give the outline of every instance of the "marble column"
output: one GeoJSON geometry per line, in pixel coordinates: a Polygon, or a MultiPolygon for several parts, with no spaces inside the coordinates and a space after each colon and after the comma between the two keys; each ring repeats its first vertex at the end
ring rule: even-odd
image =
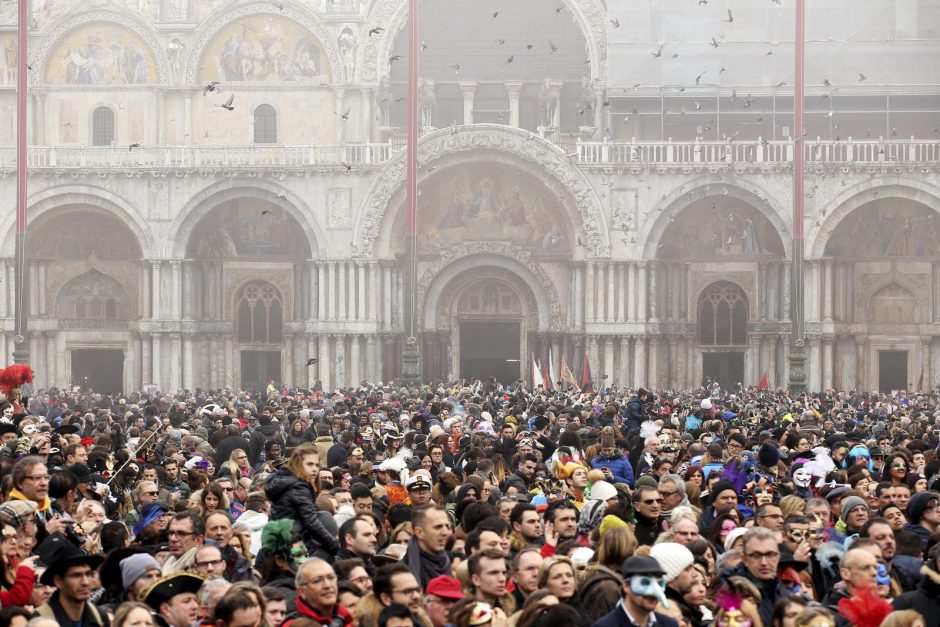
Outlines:
{"type": "Polygon", "coordinates": [[[166,89],[158,89],[155,93],[154,138],[154,143],[159,146],[166,146],[165,119],[165,113],[166,89]]]}
{"type": "Polygon", "coordinates": [[[666,385],[673,388],[678,388],[679,370],[678,345],[678,340],[676,336],[670,335],[667,339],[669,355],[668,374],[666,385]]]}
{"type": "Polygon", "coordinates": [[[631,262],[626,262],[625,267],[627,278],[627,283],[626,288],[628,301],[627,304],[627,317],[628,321],[636,321],[638,318],[637,312],[638,298],[636,287],[636,266],[631,262]]]}
{"type": "Polygon", "coordinates": [[[365,308],[366,297],[365,264],[360,261],[355,262],[356,271],[357,301],[355,310],[356,312],[356,320],[362,321],[366,319],[366,306],[365,308]]]}
{"type": "Polygon", "coordinates": [[[616,286],[615,277],[616,267],[614,263],[606,263],[606,275],[605,306],[605,321],[610,322],[614,321],[616,317],[616,286]]]}
{"type": "Polygon", "coordinates": [[[518,128],[520,124],[520,101],[521,91],[523,84],[521,81],[506,81],[504,84],[506,89],[509,101],[509,106],[510,114],[509,125],[513,127],[518,128]]]}
{"type": "Polygon", "coordinates": [[[581,265],[574,267],[574,292],[575,300],[574,304],[575,316],[574,325],[576,329],[583,329],[584,323],[584,314],[586,295],[587,291],[584,286],[583,269],[581,265]]]}
{"type": "Polygon", "coordinates": [[[643,322],[647,321],[647,262],[640,260],[637,264],[636,296],[637,300],[637,320],[643,322]]]}
{"type": "Polygon", "coordinates": [[[778,337],[775,335],[771,335],[768,339],[767,345],[768,351],[767,355],[768,363],[768,380],[771,387],[775,387],[781,383],[777,373],[777,351],[778,337]]]}
{"type": "Polygon", "coordinates": [[[162,293],[161,262],[158,260],[151,260],[151,289],[152,317],[158,319],[164,317],[164,301],[162,293]]]}
{"type": "Polygon", "coordinates": [[[327,318],[330,320],[335,320],[337,314],[336,301],[337,263],[331,260],[328,264],[328,297],[327,318]]]}
{"type": "Polygon", "coordinates": [[[365,363],[366,361],[365,371],[363,378],[372,383],[373,383],[380,379],[377,375],[377,354],[376,350],[377,344],[375,335],[370,334],[366,338],[366,354],[365,363]]]}
{"type": "Polygon", "coordinates": [[[634,353],[634,358],[635,362],[634,369],[634,374],[632,383],[633,387],[649,386],[651,378],[647,368],[647,344],[648,338],[644,335],[636,338],[634,353]]]}
{"type": "Polygon", "coordinates": [[[648,270],[648,276],[649,302],[648,306],[649,312],[649,318],[651,322],[657,322],[659,314],[658,309],[658,300],[659,292],[657,283],[659,272],[659,265],[655,262],[647,262],[649,267],[648,270]]]}
{"type": "Polygon", "coordinates": [[[193,350],[193,336],[188,333],[182,336],[182,388],[191,390],[196,387],[194,382],[193,373],[193,361],[194,357],[193,350]]]}
{"type": "Polygon", "coordinates": [[[383,266],[383,323],[382,328],[387,331],[391,330],[392,324],[392,292],[391,265],[387,264],[383,266]]]}
{"type": "Polygon", "coordinates": [[[46,90],[34,88],[30,90],[33,97],[33,133],[31,143],[42,145],[46,145],[45,126],[47,119],[45,115],[45,102],[46,90]]]}
{"type": "Polygon", "coordinates": [[[661,364],[660,353],[660,336],[653,335],[648,338],[648,349],[647,347],[648,362],[649,384],[654,387],[661,387],[661,377],[660,368],[661,364]]]}
{"type": "Polygon", "coordinates": [[[368,319],[371,321],[376,321],[378,316],[377,308],[379,300],[379,270],[377,262],[371,261],[368,266],[369,285],[368,296],[368,319]]]}
{"type": "Polygon", "coordinates": [[[181,382],[181,368],[182,356],[181,337],[179,333],[171,333],[169,339],[169,389],[174,393],[182,387],[181,382]]]}
{"type": "Polygon", "coordinates": [[[345,344],[346,336],[342,334],[334,335],[335,361],[335,385],[338,387],[343,387],[347,385],[347,370],[345,344]]]}
{"type": "Polygon", "coordinates": [[[620,336],[620,364],[619,373],[617,379],[617,384],[622,387],[629,387],[631,384],[630,376],[631,364],[631,359],[629,351],[629,336],[620,336]]]}
{"type": "Polygon", "coordinates": [[[39,292],[38,301],[38,315],[41,317],[46,317],[47,313],[46,308],[47,305],[46,300],[49,293],[47,283],[47,270],[49,262],[44,260],[39,262],[38,269],[38,276],[39,282],[37,291],[39,292]]]}
{"type": "MultiPolygon", "coordinates": [[[[235,355],[234,339],[229,334],[224,341],[224,376],[225,374],[224,385],[231,388],[236,388],[235,355]]],[[[240,376],[240,364],[238,365],[240,376]]]]}
{"type": "Polygon", "coordinates": [[[183,140],[186,145],[191,145],[194,143],[193,132],[193,106],[192,102],[194,92],[190,90],[184,92],[184,136],[183,140]]]}
{"type": "Polygon", "coordinates": [[[616,264],[616,273],[617,311],[616,318],[617,322],[622,322],[627,320],[628,316],[626,308],[627,304],[627,288],[626,273],[628,272],[629,266],[622,262],[616,264]]]}
{"type": "Polygon", "coordinates": [[[604,341],[604,362],[603,375],[607,375],[608,379],[604,383],[604,387],[608,387],[614,384],[616,378],[614,370],[614,338],[609,336],[604,341]]]}
{"type": "Polygon", "coordinates": [[[360,342],[361,336],[353,334],[350,338],[350,348],[349,385],[357,385],[364,378],[361,367],[361,349],[360,342]]]}
{"type": "Polygon", "coordinates": [[[319,357],[319,377],[324,391],[332,391],[334,389],[334,369],[329,346],[330,337],[326,334],[320,334],[318,337],[319,349],[318,353],[319,357]]]}
{"type": "Polygon", "coordinates": [[[295,361],[293,335],[291,334],[285,334],[283,337],[283,362],[281,365],[281,381],[276,383],[282,382],[291,386],[298,385],[299,382],[294,378],[294,365],[295,361]]]}
{"type": "Polygon", "coordinates": [[[822,390],[833,388],[834,345],[834,338],[831,334],[822,337],[822,390]]]}
{"type": "Polygon", "coordinates": [[[824,275],[823,286],[821,291],[822,305],[822,312],[825,321],[831,322],[833,318],[834,283],[833,260],[824,260],[824,275]]]}
{"type": "Polygon", "coordinates": [[[326,319],[327,313],[327,304],[326,291],[328,279],[327,278],[327,269],[324,263],[316,263],[317,285],[317,319],[322,320],[326,319]]]}
{"type": "Polygon", "coordinates": [[[595,322],[596,318],[595,310],[597,289],[596,291],[595,265],[594,262],[587,262],[586,267],[586,287],[584,291],[584,297],[587,303],[586,310],[586,322],[590,323],[595,322]]]}
{"type": "Polygon", "coordinates": [[[463,124],[470,125],[474,123],[473,111],[474,107],[474,99],[477,83],[473,81],[460,81],[458,84],[463,96],[463,124]]]}
{"type": "Polygon", "coordinates": [[[337,278],[339,293],[337,298],[338,302],[337,314],[339,320],[343,321],[350,320],[349,311],[350,313],[349,301],[353,296],[354,292],[349,284],[350,279],[349,272],[349,264],[343,260],[337,263],[337,268],[339,275],[337,278]],[[347,287],[351,288],[347,293],[347,287]]]}
{"type": "Polygon", "coordinates": [[[153,341],[152,354],[152,370],[154,383],[162,391],[168,391],[164,386],[163,372],[162,367],[162,334],[152,334],[153,341]]]}

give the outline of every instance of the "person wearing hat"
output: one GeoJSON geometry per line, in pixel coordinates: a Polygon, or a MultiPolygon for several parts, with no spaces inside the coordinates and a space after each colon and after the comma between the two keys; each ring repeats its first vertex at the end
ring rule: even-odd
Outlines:
{"type": "Polygon", "coordinates": [[[408,479],[406,483],[406,487],[411,505],[415,507],[427,504],[431,499],[431,490],[432,486],[430,480],[423,474],[416,474],[408,479]]]}
{"type": "Polygon", "coordinates": [[[592,627],[645,627],[652,624],[658,627],[678,627],[678,623],[673,618],[655,611],[660,602],[665,601],[665,572],[656,559],[650,556],[631,556],[623,562],[621,570],[624,577],[622,603],[600,619],[594,623],[592,627]]]}
{"type": "Polygon", "coordinates": [[[190,573],[174,573],[159,579],[143,590],[140,597],[143,602],[150,606],[168,627],[189,627],[195,623],[198,617],[199,605],[197,594],[205,579],[198,575],[190,573]]]}
{"type": "Polygon", "coordinates": [[[139,547],[128,547],[113,550],[106,555],[99,570],[100,583],[112,601],[116,604],[125,600],[139,601],[143,591],[161,577],[161,567],[154,557],[144,549],[139,547]]]}
{"type": "Polygon", "coordinates": [[[902,529],[916,534],[925,548],[931,536],[940,526],[940,512],[938,508],[940,504],[940,493],[933,491],[927,491],[914,494],[907,503],[906,512],[908,521],[902,529]]]}
{"type": "Polygon", "coordinates": [[[686,613],[690,616],[693,627],[700,627],[703,622],[703,615],[700,610],[685,601],[684,596],[691,591],[696,582],[694,565],[694,557],[691,551],[683,545],[672,542],[662,542],[653,546],[649,554],[659,563],[665,574],[665,579],[667,584],[665,594],[670,604],[669,613],[673,615],[686,613]]]}
{"type": "Polygon", "coordinates": [[[431,627],[444,627],[449,624],[448,615],[451,607],[465,596],[462,591],[460,582],[455,578],[445,575],[441,575],[430,580],[425,591],[424,606],[426,612],[431,621],[431,627]]]}
{"type": "Polygon", "coordinates": [[[868,520],[871,516],[871,511],[869,506],[865,500],[858,496],[853,495],[845,498],[842,502],[842,508],[839,520],[835,526],[837,530],[845,535],[857,534],[868,520]]]}
{"type": "Polygon", "coordinates": [[[96,584],[94,570],[104,561],[101,555],[89,555],[70,542],[64,534],[57,532],[49,536],[37,547],[35,552],[47,567],[41,576],[39,582],[56,588],[49,600],[35,611],[37,616],[54,619],[61,625],[74,625],[108,627],[110,623],[107,614],[89,600],[96,584]]]}

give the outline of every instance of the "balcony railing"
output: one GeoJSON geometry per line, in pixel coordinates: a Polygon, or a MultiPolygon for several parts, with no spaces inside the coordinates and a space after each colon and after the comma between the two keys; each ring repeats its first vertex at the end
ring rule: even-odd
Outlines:
{"type": "MultiPolygon", "coordinates": [[[[186,168],[221,169],[292,169],[322,166],[348,167],[381,166],[404,147],[391,142],[382,144],[358,144],[327,146],[279,145],[219,146],[198,145],[188,146],[144,146],[140,148],[85,146],[29,146],[28,157],[29,169],[163,169],[186,168]]],[[[791,141],[683,141],[643,142],[605,141],[579,141],[560,146],[575,163],[588,166],[612,164],[635,165],[754,164],[786,164],[792,162],[795,146],[791,141]]],[[[883,140],[807,141],[803,146],[805,162],[823,164],[881,163],[887,164],[940,163],[940,140],[912,140],[883,140]]],[[[15,170],[15,148],[0,148],[0,170],[15,170]]]]}
{"type": "MultiPolygon", "coordinates": [[[[585,141],[578,142],[576,161],[583,164],[680,164],[787,163],[793,161],[794,149],[793,141],[757,141],[634,142],[614,141],[589,142],[585,141]]],[[[913,138],[909,140],[855,140],[833,141],[814,140],[803,142],[804,162],[833,163],[923,163],[940,161],[940,140],[917,140],[913,138]]]]}
{"type": "MultiPolygon", "coordinates": [[[[335,165],[357,166],[380,165],[388,161],[392,152],[391,144],[352,144],[329,146],[283,146],[279,145],[213,146],[202,145],[184,146],[105,147],[97,146],[30,146],[27,153],[28,167],[33,168],[103,168],[107,169],[138,168],[298,168],[335,165]]],[[[2,148],[4,163],[12,167],[15,148],[2,148]]]]}

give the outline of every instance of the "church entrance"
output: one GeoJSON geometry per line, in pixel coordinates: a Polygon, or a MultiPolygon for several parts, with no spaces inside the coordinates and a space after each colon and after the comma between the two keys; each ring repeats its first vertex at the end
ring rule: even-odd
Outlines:
{"type": "Polygon", "coordinates": [[[73,349],[70,356],[71,366],[71,380],[73,385],[80,386],[84,390],[92,389],[96,392],[107,394],[123,392],[124,351],[116,349],[73,349]]]}
{"type": "Polygon", "coordinates": [[[745,354],[741,352],[715,352],[713,353],[703,353],[702,360],[703,383],[706,384],[717,381],[723,389],[736,389],[739,383],[743,383],[744,375],[745,354]]]}
{"type": "Polygon", "coordinates": [[[521,338],[521,322],[517,320],[513,321],[501,320],[467,320],[459,320],[460,364],[460,377],[470,380],[495,378],[500,383],[509,384],[521,378],[522,366],[520,354],[521,338]]]}
{"type": "Polygon", "coordinates": [[[908,371],[908,351],[879,351],[879,391],[886,392],[901,390],[906,390],[909,388],[908,371]]]}
{"type": "Polygon", "coordinates": [[[277,351],[251,350],[241,350],[241,388],[246,389],[254,388],[263,390],[271,380],[277,385],[281,382],[281,353],[277,351]]]}

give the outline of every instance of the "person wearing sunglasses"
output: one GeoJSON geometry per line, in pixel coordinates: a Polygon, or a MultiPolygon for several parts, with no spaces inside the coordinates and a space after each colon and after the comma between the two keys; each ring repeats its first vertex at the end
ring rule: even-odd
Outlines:
{"type": "Polygon", "coordinates": [[[640,485],[635,491],[633,497],[634,504],[635,526],[634,532],[640,545],[646,545],[653,546],[663,529],[662,510],[663,500],[658,488],[646,485],[640,485]]]}

